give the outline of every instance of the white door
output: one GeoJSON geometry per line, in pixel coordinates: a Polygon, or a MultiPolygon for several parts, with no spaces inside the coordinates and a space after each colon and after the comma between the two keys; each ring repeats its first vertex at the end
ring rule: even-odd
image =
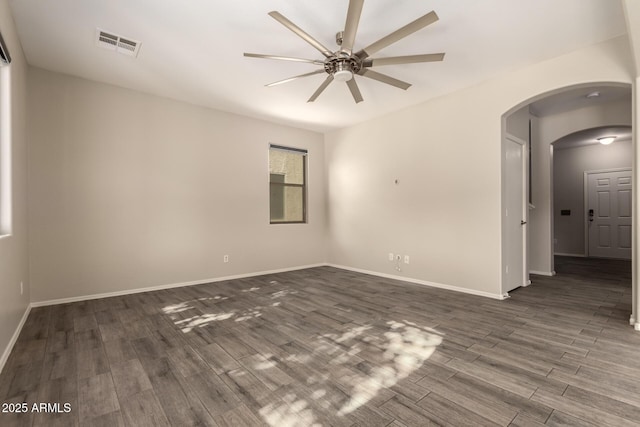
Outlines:
{"type": "Polygon", "coordinates": [[[588,245],[588,256],[595,257],[627,259],[631,259],[632,197],[632,174],[630,169],[596,173],[586,173],[587,191],[587,214],[586,218],[588,245]]]}
{"type": "Polygon", "coordinates": [[[506,140],[504,153],[505,157],[505,186],[504,213],[505,229],[505,250],[506,248],[503,294],[518,287],[526,285],[525,266],[526,219],[527,215],[525,194],[525,152],[526,142],[509,137],[506,140]]]}

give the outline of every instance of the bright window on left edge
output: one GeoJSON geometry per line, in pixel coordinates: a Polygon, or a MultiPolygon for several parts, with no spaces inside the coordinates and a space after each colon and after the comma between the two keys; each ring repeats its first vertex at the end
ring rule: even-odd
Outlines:
{"type": "Polygon", "coordinates": [[[10,68],[11,58],[1,33],[0,34],[0,237],[11,235],[12,231],[12,190],[11,177],[12,157],[11,142],[12,138],[11,127],[11,66],[10,68]]]}

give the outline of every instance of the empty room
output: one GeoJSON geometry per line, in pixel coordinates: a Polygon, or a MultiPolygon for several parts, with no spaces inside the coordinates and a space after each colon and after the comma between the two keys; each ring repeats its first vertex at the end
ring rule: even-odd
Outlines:
{"type": "Polygon", "coordinates": [[[640,87],[640,0],[376,0],[249,0],[240,2],[195,0],[0,0],[0,425],[5,426],[459,426],[637,426],[640,422],[640,298],[637,274],[636,172],[640,87]]]}

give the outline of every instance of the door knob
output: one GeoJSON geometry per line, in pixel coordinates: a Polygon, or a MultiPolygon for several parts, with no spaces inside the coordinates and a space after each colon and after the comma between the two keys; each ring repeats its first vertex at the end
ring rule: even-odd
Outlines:
{"type": "Polygon", "coordinates": [[[523,225],[527,224],[527,222],[523,220],[521,220],[521,225],[523,225]]]}

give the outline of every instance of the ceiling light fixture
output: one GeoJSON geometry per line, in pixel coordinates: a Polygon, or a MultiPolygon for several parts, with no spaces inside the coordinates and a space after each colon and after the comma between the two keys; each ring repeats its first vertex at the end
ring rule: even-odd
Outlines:
{"type": "Polygon", "coordinates": [[[592,98],[597,98],[601,95],[599,91],[594,91],[587,94],[586,97],[587,98],[591,99],[592,98]]]}
{"type": "Polygon", "coordinates": [[[345,82],[350,81],[353,77],[353,71],[349,68],[348,64],[343,62],[339,62],[336,66],[336,70],[333,75],[334,79],[338,81],[345,82]]]}
{"type": "Polygon", "coordinates": [[[609,145],[618,137],[614,136],[608,136],[606,137],[601,137],[596,139],[602,144],[605,145],[609,145]]]}

